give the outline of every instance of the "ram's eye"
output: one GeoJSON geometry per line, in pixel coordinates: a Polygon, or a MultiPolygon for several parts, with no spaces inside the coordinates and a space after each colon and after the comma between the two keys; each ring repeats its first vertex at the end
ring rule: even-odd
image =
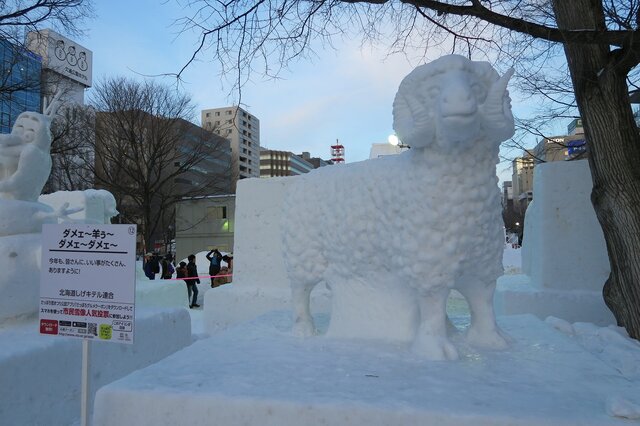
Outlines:
{"type": "Polygon", "coordinates": [[[485,95],[486,96],[484,87],[480,84],[479,83],[475,83],[472,85],[472,89],[476,97],[476,99],[480,100],[484,100],[485,95]]]}
{"type": "Polygon", "coordinates": [[[439,87],[429,87],[427,91],[428,95],[432,98],[436,97],[440,94],[441,90],[439,87]]]}

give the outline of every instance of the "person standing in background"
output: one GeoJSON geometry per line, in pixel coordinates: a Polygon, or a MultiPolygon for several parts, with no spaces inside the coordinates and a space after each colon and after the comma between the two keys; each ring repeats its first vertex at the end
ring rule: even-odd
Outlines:
{"type": "Polygon", "coordinates": [[[211,283],[211,287],[214,288],[215,286],[214,277],[220,272],[221,266],[221,262],[223,258],[222,254],[217,250],[219,249],[215,248],[206,254],[206,259],[210,261],[209,272],[211,283]]]}
{"type": "Polygon", "coordinates": [[[195,262],[196,258],[194,254],[190,254],[187,259],[188,259],[188,264],[186,265],[187,273],[187,280],[184,281],[187,283],[189,294],[193,294],[191,303],[189,307],[192,308],[201,306],[197,304],[198,289],[196,285],[200,283],[198,276],[197,266],[195,262]]]}

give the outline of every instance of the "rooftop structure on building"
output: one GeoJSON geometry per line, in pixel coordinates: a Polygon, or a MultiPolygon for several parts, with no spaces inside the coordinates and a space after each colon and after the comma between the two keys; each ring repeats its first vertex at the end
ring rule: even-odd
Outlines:
{"type": "Polygon", "coordinates": [[[345,148],[337,139],[335,144],[331,145],[331,151],[330,149],[331,157],[331,161],[335,164],[341,164],[345,162],[345,148]]]}
{"type": "Polygon", "coordinates": [[[260,176],[260,125],[258,119],[247,111],[237,106],[227,107],[202,110],[201,115],[202,128],[226,138],[230,141],[232,156],[232,183],[234,192],[237,181],[244,178],[260,176]]]}
{"type": "Polygon", "coordinates": [[[86,89],[92,86],[92,51],[77,43],[51,30],[46,30],[28,32],[26,43],[27,48],[42,58],[42,95],[51,96],[57,92],[62,92],[62,103],[73,103],[84,105],[84,93],[86,89]]]}

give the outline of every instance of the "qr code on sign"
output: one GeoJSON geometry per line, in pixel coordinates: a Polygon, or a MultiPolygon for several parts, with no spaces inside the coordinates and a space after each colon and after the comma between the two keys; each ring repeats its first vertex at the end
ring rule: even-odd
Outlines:
{"type": "Polygon", "coordinates": [[[97,336],[97,324],[95,323],[89,323],[88,326],[88,334],[90,334],[96,336],[97,336]]]}

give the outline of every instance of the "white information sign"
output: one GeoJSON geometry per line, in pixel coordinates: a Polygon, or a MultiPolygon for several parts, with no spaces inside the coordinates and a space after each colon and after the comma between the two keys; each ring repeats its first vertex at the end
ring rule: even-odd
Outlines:
{"type": "Polygon", "coordinates": [[[39,317],[41,334],[47,334],[130,344],[134,342],[135,306],[135,261],[136,225],[88,224],[44,224],[42,232],[42,255],[39,317]]]}

